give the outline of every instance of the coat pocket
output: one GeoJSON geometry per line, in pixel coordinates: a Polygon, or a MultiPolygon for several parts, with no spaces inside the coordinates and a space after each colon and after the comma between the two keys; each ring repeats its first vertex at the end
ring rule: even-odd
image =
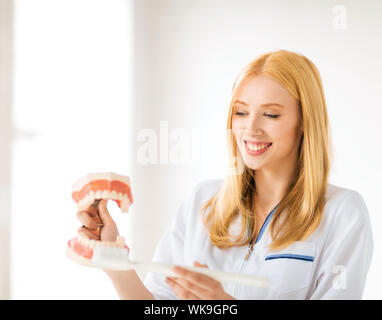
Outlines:
{"type": "Polygon", "coordinates": [[[315,247],[314,243],[298,241],[282,250],[278,251],[268,251],[265,256],[264,261],[264,269],[270,281],[270,286],[280,297],[284,294],[304,288],[309,286],[312,276],[315,258],[315,247]]]}
{"type": "Polygon", "coordinates": [[[278,254],[270,255],[266,256],[265,260],[282,259],[294,259],[298,260],[309,261],[313,262],[314,260],[314,256],[303,255],[299,254],[292,254],[286,253],[284,254],[278,254]]]}

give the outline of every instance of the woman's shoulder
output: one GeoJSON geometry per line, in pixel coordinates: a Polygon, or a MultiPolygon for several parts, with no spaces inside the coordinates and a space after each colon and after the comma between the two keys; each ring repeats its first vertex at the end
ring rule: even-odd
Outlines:
{"type": "Polygon", "coordinates": [[[337,206],[341,204],[341,203],[364,204],[364,200],[362,195],[357,191],[352,189],[347,188],[332,184],[328,184],[328,185],[326,193],[326,203],[330,205],[331,206],[337,206]]]}
{"type": "Polygon", "coordinates": [[[210,198],[213,196],[219,191],[223,184],[224,180],[223,178],[212,178],[208,179],[200,180],[195,186],[193,192],[194,197],[202,201],[210,198]]]}
{"type": "Polygon", "coordinates": [[[220,189],[223,183],[223,179],[216,178],[214,179],[206,179],[200,180],[192,185],[187,194],[184,198],[182,204],[183,211],[187,211],[189,216],[189,214],[199,212],[203,205],[217,193],[220,189]]]}
{"type": "Polygon", "coordinates": [[[333,219],[340,220],[344,219],[349,222],[354,221],[369,221],[369,212],[363,197],[358,191],[351,189],[332,184],[328,184],[326,195],[326,202],[325,211],[329,219],[333,219]]]}

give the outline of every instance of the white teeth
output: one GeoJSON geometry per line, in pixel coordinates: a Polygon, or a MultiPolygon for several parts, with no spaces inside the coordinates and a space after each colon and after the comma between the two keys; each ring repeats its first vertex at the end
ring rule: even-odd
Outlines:
{"type": "Polygon", "coordinates": [[[78,234],[77,237],[77,239],[80,243],[88,248],[93,249],[97,246],[114,247],[124,247],[124,238],[118,236],[116,240],[117,241],[111,242],[113,241],[102,241],[91,239],[89,239],[83,236],[78,234]]]}
{"type": "Polygon", "coordinates": [[[257,145],[249,143],[248,141],[247,143],[248,149],[250,149],[252,151],[258,151],[263,149],[269,146],[268,145],[268,144],[257,145]]]}
{"type": "Polygon", "coordinates": [[[78,238],[79,242],[84,245],[88,245],[87,244],[88,239],[85,237],[81,235],[79,235],[78,238]]]}
{"type": "Polygon", "coordinates": [[[88,244],[88,247],[92,249],[95,247],[96,241],[94,240],[90,240],[88,244]]]}
{"type": "Polygon", "coordinates": [[[124,237],[118,236],[117,237],[116,242],[118,245],[123,247],[125,242],[124,237]]]}
{"type": "Polygon", "coordinates": [[[80,200],[78,204],[78,208],[81,210],[83,210],[87,209],[87,206],[88,208],[90,204],[94,202],[95,198],[96,197],[91,197],[87,196],[85,197],[81,200],[80,200]]]}
{"type": "MultiPolygon", "coordinates": [[[[81,210],[85,210],[89,205],[93,203],[95,199],[102,199],[100,198],[108,199],[119,200],[123,202],[128,201],[128,206],[130,205],[127,194],[124,194],[120,192],[117,192],[114,190],[110,192],[106,190],[104,191],[96,191],[98,192],[91,191],[78,202],[78,208],[81,210]]],[[[126,206],[125,204],[124,207],[126,206]]]]}
{"type": "Polygon", "coordinates": [[[129,199],[128,201],[127,197],[123,200],[122,201],[121,205],[121,209],[123,212],[127,212],[129,208],[129,199]]]}

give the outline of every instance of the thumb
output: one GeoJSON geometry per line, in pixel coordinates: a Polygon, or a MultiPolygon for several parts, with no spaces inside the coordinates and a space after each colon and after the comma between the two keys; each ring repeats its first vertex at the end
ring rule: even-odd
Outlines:
{"type": "Polygon", "coordinates": [[[103,222],[106,223],[112,221],[113,221],[111,217],[109,211],[108,213],[107,204],[108,200],[107,199],[102,199],[99,203],[98,205],[98,209],[99,215],[103,222]]]}

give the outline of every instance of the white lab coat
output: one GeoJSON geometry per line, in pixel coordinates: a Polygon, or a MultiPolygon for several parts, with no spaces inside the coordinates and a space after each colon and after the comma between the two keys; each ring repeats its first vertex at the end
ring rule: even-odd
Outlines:
{"type": "MultiPolygon", "coordinates": [[[[235,247],[223,250],[216,247],[210,243],[207,230],[203,227],[199,212],[201,208],[221,187],[224,179],[211,179],[198,183],[189,196],[184,200],[176,213],[172,224],[160,240],[154,254],[153,261],[192,266],[194,261],[205,264],[211,269],[250,274],[269,277],[270,286],[266,288],[229,283],[222,283],[224,290],[236,299],[361,299],[373,252],[373,238],[368,210],[361,195],[355,191],[329,184],[326,196],[326,205],[320,226],[307,240],[296,242],[281,251],[272,252],[265,246],[271,242],[269,230],[269,220],[264,223],[261,238],[260,235],[248,260],[244,260],[249,246],[235,247]]],[[[153,295],[155,299],[178,299],[165,282],[165,276],[154,273],[148,273],[144,281],[145,286],[153,295]]],[[[230,227],[231,234],[238,234],[241,226],[241,219],[237,219],[230,227]]]]}

